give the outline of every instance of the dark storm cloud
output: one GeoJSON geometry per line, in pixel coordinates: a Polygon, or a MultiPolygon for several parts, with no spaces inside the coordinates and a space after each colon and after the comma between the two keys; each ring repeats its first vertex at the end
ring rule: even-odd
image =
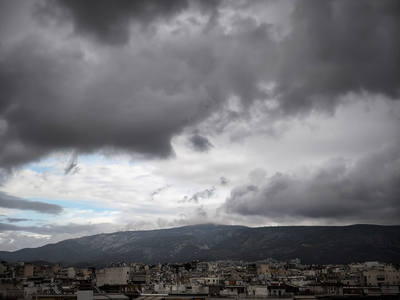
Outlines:
{"type": "MultiPolygon", "coordinates": [[[[0,138],[0,166],[10,167],[37,159],[54,151],[75,148],[77,152],[89,152],[108,147],[132,150],[145,155],[167,157],[173,153],[170,143],[171,136],[180,131],[185,123],[185,111],[191,103],[178,105],[184,95],[167,96],[143,87],[138,87],[138,92],[127,91],[133,79],[122,78],[114,83],[112,78],[98,78],[100,82],[83,88],[79,82],[84,70],[80,66],[82,56],[77,52],[51,49],[38,41],[40,37],[29,36],[11,50],[3,54],[6,58],[0,70],[0,87],[4,104],[0,116],[6,128],[0,138]],[[175,110],[175,106],[179,106],[183,117],[170,118],[171,110],[175,110]],[[16,89],[8,88],[10,79],[16,89]],[[148,118],[148,113],[157,119],[148,118]]],[[[199,99],[199,95],[193,95],[199,99]]]]}
{"type": "Polygon", "coordinates": [[[208,139],[200,135],[196,134],[195,134],[188,139],[188,143],[189,147],[198,152],[208,152],[213,146],[209,141],[208,139]]]}
{"type": "Polygon", "coordinates": [[[385,95],[390,98],[398,99],[400,90],[400,1],[366,1],[362,0],[348,1],[310,1],[297,1],[291,19],[293,25],[291,31],[281,44],[281,59],[276,78],[275,94],[280,95],[280,106],[284,112],[289,114],[306,113],[312,110],[333,111],[339,101],[338,96],[351,92],[365,92],[385,95]]]}
{"type": "MultiPolygon", "coordinates": [[[[130,38],[129,26],[132,24],[140,24],[144,27],[159,19],[167,20],[187,9],[190,1],[186,0],[171,0],[167,1],[149,0],[129,1],[131,0],[120,0],[117,4],[112,0],[89,0],[85,1],[73,0],[62,0],[60,1],[46,1],[37,7],[37,13],[40,15],[50,15],[72,20],[76,32],[74,33],[92,36],[99,40],[100,42],[119,45],[127,43],[130,38]]],[[[216,6],[219,1],[197,1],[203,10],[208,11],[216,6]]]]}
{"type": "Polygon", "coordinates": [[[0,232],[13,231],[22,231],[40,234],[44,234],[65,233],[74,234],[84,232],[93,232],[98,229],[96,225],[81,225],[72,223],[67,225],[57,225],[35,226],[20,226],[2,223],[0,223],[0,232]]]}
{"type": "Polygon", "coordinates": [[[45,203],[38,201],[29,201],[21,199],[17,197],[11,196],[5,193],[0,191],[0,207],[12,209],[26,210],[30,210],[35,211],[40,213],[53,214],[59,214],[63,211],[63,207],[58,205],[45,203]]]}
{"type": "MultiPolygon", "coordinates": [[[[223,132],[231,122],[250,122],[249,109],[255,100],[277,100],[275,106],[256,111],[276,119],[284,115],[303,115],[315,111],[332,112],[339,103],[340,96],[350,92],[363,92],[383,95],[395,99],[400,88],[399,54],[400,22],[398,1],[296,1],[291,19],[291,29],[286,36],[275,37],[276,25],[256,21],[254,16],[235,15],[230,29],[224,27],[221,8],[228,9],[232,2],[197,1],[44,1],[31,12],[37,17],[46,15],[61,21],[58,26],[42,25],[29,32],[16,26],[4,26],[0,31],[1,46],[0,51],[0,166],[9,169],[59,151],[74,150],[77,154],[106,150],[126,151],[149,157],[174,157],[170,139],[187,129],[196,130],[200,124],[215,132],[223,132]],[[176,21],[175,17],[189,11],[194,14],[189,23],[175,23],[176,30],[169,32],[164,20],[176,21]],[[163,34],[142,30],[130,34],[130,25],[137,23],[158,28],[163,34]],[[240,102],[237,112],[227,108],[227,100],[233,96],[240,102]],[[76,36],[60,30],[69,26],[67,19],[72,21],[76,36]],[[93,44],[85,39],[87,35],[94,36],[99,43],[93,44]]],[[[192,146],[199,151],[207,151],[212,146],[205,137],[198,135],[191,138],[192,146]]],[[[15,16],[0,9],[0,19],[22,23],[30,16],[15,16]]],[[[237,138],[246,136],[252,132],[239,132],[237,138]]]]}
{"type": "Polygon", "coordinates": [[[295,219],[332,219],[355,222],[377,222],[397,223],[400,212],[400,152],[397,146],[392,146],[380,150],[364,157],[353,164],[341,158],[333,159],[316,168],[310,168],[305,171],[291,174],[287,173],[277,173],[267,179],[261,187],[255,188],[248,184],[234,188],[221,209],[229,213],[264,216],[271,220],[282,220],[288,217],[295,219]]]}

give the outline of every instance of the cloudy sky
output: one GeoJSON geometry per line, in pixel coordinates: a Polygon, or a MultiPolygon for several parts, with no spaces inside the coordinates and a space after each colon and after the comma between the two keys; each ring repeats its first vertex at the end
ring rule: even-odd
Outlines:
{"type": "Polygon", "coordinates": [[[105,232],[166,228],[210,222],[251,226],[380,224],[400,224],[400,4],[398,0],[268,1],[158,0],[135,1],[89,0],[5,1],[0,1],[0,250],[11,251],[26,247],[35,247],[65,239],[105,232]]]}

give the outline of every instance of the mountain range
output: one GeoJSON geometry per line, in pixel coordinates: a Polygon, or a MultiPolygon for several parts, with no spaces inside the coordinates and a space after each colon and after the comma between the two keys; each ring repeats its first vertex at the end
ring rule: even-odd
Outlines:
{"type": "Polygon", "coordinates": [[[305,264],[344,264],[353,262],[380,261],[396,263],[400,262],[400,226],[359,225],[343,226],[287,226],[251,228],[243,226],[236,226],[204,224],[169,229],[142,231],[126,231],[107,234],[100,234],[70,239],[36,248],[27,248],[12,252],[0,251],[0,259],[11,262],[20,260],[25,261],[45,260],[51,262],[62,262],[67,265],[90,265],[101,267],[114,262],[138,262],[149,263],[179,262],[195,260],[213,261],[218,260],[232,260],[257,261],[271,258],[282,261],[298,258],[305,264]]]}

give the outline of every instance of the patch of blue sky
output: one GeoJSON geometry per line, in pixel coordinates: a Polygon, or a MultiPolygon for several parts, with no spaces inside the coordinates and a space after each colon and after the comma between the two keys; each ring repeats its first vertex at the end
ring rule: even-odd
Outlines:
{"type": "Polygon", "coordinates": [[[36,166],[34,165],[32,166],[28,166],[27,169],[34,171],[38,173],[42,173],[44,172],[49,171],[53,168],[52,167],[48,167],[36,165],[36,166]]]}
{"type": "Polygon", "coordinates": [[[59,162],[53,157],[48,157],[38,161],[30,163],[24,166],[25,169],[27,169],[40,173],[47,171],[49,171],[56,167],[59,162]]]}

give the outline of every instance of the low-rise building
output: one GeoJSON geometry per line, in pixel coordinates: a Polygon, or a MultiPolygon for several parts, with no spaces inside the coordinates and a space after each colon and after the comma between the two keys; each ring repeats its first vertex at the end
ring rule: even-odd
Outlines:
{"type": "Polygon", "coordinates": [[[109,267],[98,270],[96,273],[97,283],[96,281],[97,286],[102,286],[106,284],[112,285],[117,284],[125,284],[129,283],[130,279],[130,267],[128,266],[120,266],[116,267],[109,267]]]}

